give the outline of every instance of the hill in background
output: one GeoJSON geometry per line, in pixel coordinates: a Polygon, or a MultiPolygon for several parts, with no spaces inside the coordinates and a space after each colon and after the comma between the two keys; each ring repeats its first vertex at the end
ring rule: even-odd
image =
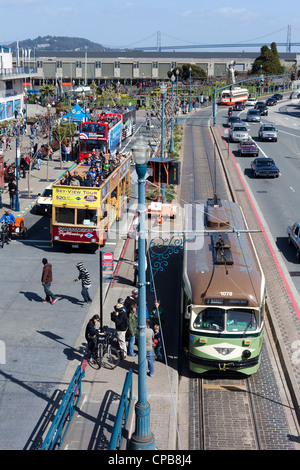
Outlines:
{"type": "MultiPolygon", "coordinates": [[[[19,48],[29,49],[56,51],[72,51],[95,52],[99,52],[107,50],[100,44],[92,42],[83,38],[71,37],[66,37],[48,36],[42,37],[40,36],[35,39],[27,39],[19,42],[19,48]]],[[[17,42],[14,42],[6,46],[16,50],[17,42]]]]}

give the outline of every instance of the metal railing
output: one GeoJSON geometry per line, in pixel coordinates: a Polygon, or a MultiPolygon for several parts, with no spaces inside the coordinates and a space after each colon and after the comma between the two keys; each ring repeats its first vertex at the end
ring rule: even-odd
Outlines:
{"type": "Polygon", "coordinates": [[[19,75],[28,76],[33,74],[37,74],[37,67],[25,67],[27,68],[20,67],[16,67],[14,68],[1,68],[0,71],[0,76],[3,77],[19,75]]]}
{"type": "Polygon", "coordinates": [[[114,426],[112,433],[108,450],[120,450],[122,446],[122,442],[124,438],[124,431],[126,427],[128,420],[129,413],[132,402],[132,369],[130,369],[127,374],[124,384],[118,409],[114,426]]]}
{"type": "Polygon", "coordinates": [[[81,381],[85,374],[84,368],[83,370],[80,364],[77,368],[75,373],[59,408],[49,431],[41,447],[41,450],[52,450],[56,447],[60,447],[70,424],[78,402],[81,396],[81,381]]]}

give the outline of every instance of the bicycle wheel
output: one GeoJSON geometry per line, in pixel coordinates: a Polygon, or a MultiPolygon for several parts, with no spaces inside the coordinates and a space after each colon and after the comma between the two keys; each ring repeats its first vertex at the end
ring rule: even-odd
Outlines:
{"type": "Polygon", "coordinates": [[[107,348],[104,352],[102,360],[102,365],[107,369],[113,369],[117,367],[120,361],[120,357],[118,352],[115,348],[110,345],[109,344],[107,348]]]}
{"type": "Polygon", "coordinates": [[[92,368],[96,370],[100,369],[101,365],[101,362],[99,357],[98,356],[96,357],[92,356],[88,359],[88,363],[92,368]]]}

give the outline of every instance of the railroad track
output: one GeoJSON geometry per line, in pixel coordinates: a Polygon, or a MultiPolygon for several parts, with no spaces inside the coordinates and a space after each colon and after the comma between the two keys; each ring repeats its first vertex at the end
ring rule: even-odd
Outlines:
{"type": "MultiPolygon", "coordinates": [[[[202,377],[189,373],[188,379],[189,413],[189,438],[188,449],[195,450],[293,450],[299,447],[299,426],[288,390],[266,318],[266,325],[261,364],[257,373],[249,377],[222,371],[202,377]]],[[[205,117],[198,118],[195,116],[187,121],[185,138],[184,161],[182,172],[181,198],[189,202],[210,197],[216,192],[221,198],[232,199],[233,197],[222,161],[218,154],[218,148],[214,143],[205,117]]]]}

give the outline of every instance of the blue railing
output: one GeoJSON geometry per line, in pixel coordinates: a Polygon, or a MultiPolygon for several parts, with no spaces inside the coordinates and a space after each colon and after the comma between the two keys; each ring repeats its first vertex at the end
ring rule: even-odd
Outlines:
{"type": "Polygon", "coordinates": [[[0,71],[0,76],[4,77],[8,76],[21,75],[27,75],[27,76],[38,73],[37,72],[37,67],[18,67],[14,68],[1,68],[0,71]]]}
{"type": "Polygon", "coordinates": [[[75,373],[58,410],[51,427],[42,445],[41,450],[52,450],[56,447],[60,447],[62,443],[71,421],[75,411],[78,402],[81,396],[81,381],[85,374],[84,369],[81,369],[81,364],[77,368],[75,373]]]}
{"type": "Polygon", "coordinates": [[[132,369],[130,369],[126,376],[120,401],[112,434],[109,446],[109,450],[120,450],[124,436],[124,430],[126,427],[128,419],[130,408],[132,401],[132,369]]]}

